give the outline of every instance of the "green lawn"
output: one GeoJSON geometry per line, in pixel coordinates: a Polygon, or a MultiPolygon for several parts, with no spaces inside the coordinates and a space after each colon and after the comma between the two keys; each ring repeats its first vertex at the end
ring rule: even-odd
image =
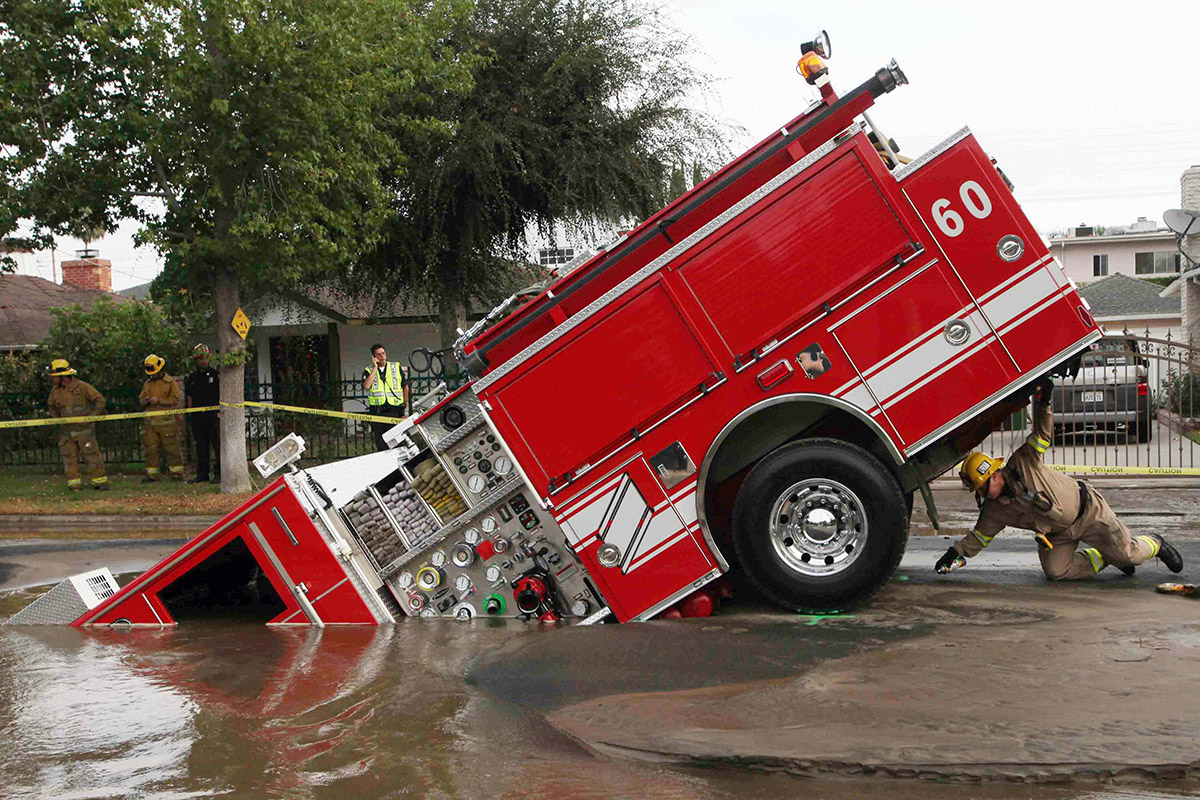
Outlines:
{"type": "MultiPolygon", "coordinates": [[[[216,485],[173,482],[142,483],[143,473],[107,471],[111,489],[105,493],[87,488],[78,492],[69,492],[62,474],[47,474],[41,468],[1,467],[0,472],[0,514],[120,514],[221,515],[234,509],[249,497],[249,493],[222,495],[216,485]]],[[[266,483],[260,478],[255,485],[260,487],[266,483]]]]}

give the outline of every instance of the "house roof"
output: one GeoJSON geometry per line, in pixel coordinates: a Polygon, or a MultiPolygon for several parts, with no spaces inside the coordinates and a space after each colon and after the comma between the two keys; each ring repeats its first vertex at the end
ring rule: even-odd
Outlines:
{"type": "Polygon", "coordinates": [[[128,298],[105,292],[78,288],[70,285],[60,285],[36,276],[8,274],[0,276],[0,351],[32,349],[48,335],[55,318],[50,309],[78,304],[89,309],[100,297],[106,297],[115,302],[129,302],[128,298]]]}
{"type": "Polygon", "coordinates": [[[148,301],[150,298],[150,290],[153,282],[148,282],[119,290],[115,293],[125,297],[137,300],[148,301]]]}
{"type": "Polygon", "coordinates": [[[1158,315],[1181,315],[1181,304],[1179,295],[1166,298],[1159,297],[1161,286],[1121,274],[1115,274],[1080,288],[1078,293],[1088,301],[1093,316],[1098,318],[1117,317],[1140,317],[1158,315]]]}

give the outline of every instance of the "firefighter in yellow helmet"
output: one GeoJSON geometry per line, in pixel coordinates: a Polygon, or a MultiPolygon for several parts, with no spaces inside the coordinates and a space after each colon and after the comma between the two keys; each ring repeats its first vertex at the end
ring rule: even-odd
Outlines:
{"type": "MultiPolygon", "coordinates": [[[[142,481],[148,484],[160,479],[159,458],[160,447],[164,450],[171,480],[183,480],[184,471],[177,415],[147,417],[143,422],[142,435],[147,474],[142,481]]],[[[165,359],[152,353],[144,359],[144,367],[147,377],[139,396],[142,406],[149,411],[176,409],[182,406],[182,393],[176,380],[164,371],[165,359]]]]}
{"type": "MultiPolygon", "coordinates": [[[[73,491],[82,490],[83,484],[79,463],[82,458],[86,478],[95,490],[108,490],[109,486],[92,422],[58,425],[59,432],[58,445],[63,461],[68,488],[73,491]]],[[[106,399],[91,385],[75,377],[77,373],[65,358],[52,360],[49,372],[54,384],[48,399],[49,416],[57,418],[101,415],[106,405],[106,399]]]]}
{"type": "Polygon", "coordinates": [[[1007,461],[974,451],[964,459],[959,475],[965,487],[974,491],[981,510],[973,531],[951,546],[934,567],[943,574],[962,565],[990,544],[997,533],[1009,526],[1033,531],[1037,542],[1039,558],[1046,577],[1051,580],[1069,580],[1093,577],[1110,565],[1131,576],[1135,566],[1156,557],[1172,572],[1181,572],[1183,564],[1179,553],[1158,534],[1134,535],[1117,517],[1102,496],[1093,488],[1045,465],[1042,457],[1051,444],[1053,429],[1051,406],[1052,381],[1044,377],[1033,398],[1033,431],[1007,461]]]}

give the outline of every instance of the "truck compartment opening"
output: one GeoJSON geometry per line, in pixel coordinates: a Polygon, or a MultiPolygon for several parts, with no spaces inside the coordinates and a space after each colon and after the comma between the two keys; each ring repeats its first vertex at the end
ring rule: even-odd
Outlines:
{"type": "Polygon", "coordinates": [[[273,619],[285,610],[286,606],[244,541],[239,537],[234,539],[161,591],[158,597],[176,621],[207,619],[240,620],[263,622],[273,619]]]}

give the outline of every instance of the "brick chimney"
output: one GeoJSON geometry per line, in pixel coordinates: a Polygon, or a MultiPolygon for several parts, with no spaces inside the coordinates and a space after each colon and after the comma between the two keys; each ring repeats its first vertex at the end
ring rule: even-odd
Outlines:
{"type": "Polygon", "coordinates": [[[61,264],[64,285],[69,284],[78,288],[108,292],[112,292],[112,283],[111,260],[98,258],[98,250],[89,250],[77,250],[77,258],[73,260],[64,260],[61,264]]]}

